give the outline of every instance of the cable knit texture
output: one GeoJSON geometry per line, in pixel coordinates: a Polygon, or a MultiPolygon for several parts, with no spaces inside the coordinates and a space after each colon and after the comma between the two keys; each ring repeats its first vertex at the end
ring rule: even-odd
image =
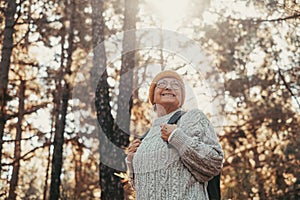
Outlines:
{"type": "Polygon", "coordinates": [[[208,199],[208,194],[206,189],[208,180],[219,173],[222,167],[223,153],[217,137],[211,124],[205,115],[199,109],[194,109],[183,115],[177,124],[178,126],[168,144],[161,139],[160,124],[166,123],[175,112],[169,114],[161,117],[154,120],[153,124],[149,132],[142,142],[134,156],[133,162],[133,166],[128,166],[134,174],[135,187],[137,200],[163,200],[171,199],[180,200],[203,200],[208,199]]]}

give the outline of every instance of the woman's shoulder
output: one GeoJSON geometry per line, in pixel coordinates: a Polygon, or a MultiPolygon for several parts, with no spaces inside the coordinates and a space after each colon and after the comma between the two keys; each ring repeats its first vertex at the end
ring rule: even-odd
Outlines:
{"type": "Polygon", "coordinates": [[[183,115],[183,119],[188,118],[193,118],[191,119],[200,118],[206,118],[206,116],[203,111],[197,108],[193,108],[195,109],[192,109],[188,111],[183,115]]]}
{"type": "Polygon", "coordinates": [[[207,117],[202,110],[195,108],[197,109],[192,109],[188,111],[183,115],[179,121],[179,122],[181,126],[190,126],[192,124],[197,124],[202,121],[207,121],[208,118],[207,117]]]}
{"type": "Polygon", "coordinates": [[[181,117],[181,118],[178,122],[178,126],[183,129],[191,129],[189,128],[197,129],[201,128],[205,125],[203,124],[209,123],[209,121],[208,119],[202,110],[198,109],[192,109],[188,111],[181,117]]]}

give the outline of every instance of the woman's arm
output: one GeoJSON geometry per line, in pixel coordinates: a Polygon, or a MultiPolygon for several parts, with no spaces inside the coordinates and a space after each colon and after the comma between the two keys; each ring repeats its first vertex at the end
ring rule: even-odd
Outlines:
{"type": "Polygon", "coordinates": [[[128,154],[126,158],[125,159],[125,160],[127,167],[128,174],[130,179],[130,183],[133,188],[134,189],[135,189],[134,186],[134,172],[132,162],[134,155],[137,150],[137,149],[141,143],[141,140],[139,139],[135,139],[135,140],[131,142],[128,148],[128,154]]]}
{"type": "Polygon", "coordinates": [[[128,161],[128,157],[126,157],[125,160],[127,167],[127,173],[129,177],[129,182],[132,188],[135,189],[134,178],[134,174],[132,162],[130,162],[128,161]]]}
{"type": "Polygon", "coordinates": [[[221,146],[218,141],[218,139],[210,122],[204,114],[204,113],[197,109],[198,110],[193,110],[185,114],[182,118],[179,125],[173,134],[169,141],[172,146],[177,149],[180,155],[181,159],[183,163],[189,170],[199,182],[205,182],[209,180],[220,172],[222,167],[223,157],[223,152],[221,146]]]}

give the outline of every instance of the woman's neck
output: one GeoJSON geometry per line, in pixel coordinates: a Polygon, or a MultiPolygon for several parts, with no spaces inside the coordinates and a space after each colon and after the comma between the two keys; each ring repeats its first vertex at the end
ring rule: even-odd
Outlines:
{"type": "Polygon", "coordinates": [[[180,107],[175,107],[171,106],[173,107],[168,107],[157,104],[156,105],[156,112],[158,117],[160,117],[168,114],[178,109],[180,107]]]}

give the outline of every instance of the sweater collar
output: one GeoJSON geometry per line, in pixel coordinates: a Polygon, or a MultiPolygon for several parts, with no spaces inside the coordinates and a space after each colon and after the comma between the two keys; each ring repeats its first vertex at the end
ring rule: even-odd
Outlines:
{"type": "Polygon", "coordinates": [[[178,109],[168,114],[162,116],[155,119],[153,123],[153,126],[161,125],[163,123],[167,123],[171,116],[178,111],[182,109],[180,108],[178,108],[178,109]]]}

